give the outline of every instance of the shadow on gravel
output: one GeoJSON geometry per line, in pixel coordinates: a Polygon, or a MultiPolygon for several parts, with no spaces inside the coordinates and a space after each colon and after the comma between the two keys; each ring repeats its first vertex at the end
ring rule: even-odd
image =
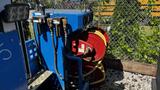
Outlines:
{"type": "Polygon", "coordinates": [[[91,89],[92,90],[124,90],[124,85],[121,83],[117,83],[117,82],[122,80],[124,77],[123,68],[123,64],[122,66],[121,60],[119,60],[115,59],[115,57],[111,55],[110,54],[110,58],[105,58],[103,64],[103,65],[105,69],[106,77],[105,81],[97,85],[92,86],[91,89]]]}

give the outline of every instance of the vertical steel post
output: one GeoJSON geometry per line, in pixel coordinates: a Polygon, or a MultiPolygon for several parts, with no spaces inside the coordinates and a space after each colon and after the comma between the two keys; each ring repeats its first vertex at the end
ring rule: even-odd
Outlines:
{"type": "Polygon", "coordinates": [[[17,28],[20,40],[21,44],[22,52],[23,50],[23,55],[25,62],[26,67],[27,77],[29,80],[31,77],[31,72],[29,63],[28,58],[26,47],[25,40],[24,32],[23,31],[22,23],[23,22],[19,21],[14,24],[16,24],[16,28],[17,28]]]}

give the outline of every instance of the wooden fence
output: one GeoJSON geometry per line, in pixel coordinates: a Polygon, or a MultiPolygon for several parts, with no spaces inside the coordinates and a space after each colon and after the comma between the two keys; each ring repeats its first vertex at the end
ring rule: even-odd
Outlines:
{"type": "MultiPolygon", "coordinates": [[[[98,6],[95,7],[100,9],[94,13],[96,14],[94,15],[99,16],[112,16],[113,14],[116,3],[116,0],[110,0],[110,2],[100,2],[99,1],[98,6]]],[[[141,8],[139,9],[144,10],[146,10],[150,8],[151,8],[151,15],[154,17],[159,17],[160,15],[160,0],[155,0],[155,2],[151,4],[148,4],[148,0],[138,0],[140,4],[141,8]]]]}

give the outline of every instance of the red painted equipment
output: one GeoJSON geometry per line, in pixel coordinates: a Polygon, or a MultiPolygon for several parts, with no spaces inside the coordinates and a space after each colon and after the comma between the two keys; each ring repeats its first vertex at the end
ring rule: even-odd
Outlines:
{"type": "Polygon", "coordinates": [[[72,52],[76,55],[80,57],[84,60],[86,61],[90,61],[94,62],[102,60],[103,56],[104,57],[106,49],[106,46],[109,41],[109,37],[108,36],[103,30],[99,29],[100,30],[95,30],[95,32],[90,32],[90,31],[86,33],[87,32],[83,32],[79,34],[78,38],[72,40],[72,52]]]}
{"type": "MultiPolygon", "coordinates": [[[[98,77],[90,79],[87,80],[91,83],[88,85],[94,85],[104,81],[105,79],[105,73],[104,68],[102,62],[104,56],[106,51],[106,47],[108,46],[109,41],[109,37],[105,31],[99,28],[92,27],[94,28],[90,28],[83,32],[79,32],[73,35],[74,37],[72,39],[72,50],[73,54],[81,58],[82,58],[83,62],[83,77],[85,78],[90,77],[95,74],[99,76],[98,77]]],[[[71,76],[74,78],[80,78],[77,75],[76,70],[76,66],[77,68],[76,62],[75,64],[71,64],[73,73],[72,74],[71,76]]]]}

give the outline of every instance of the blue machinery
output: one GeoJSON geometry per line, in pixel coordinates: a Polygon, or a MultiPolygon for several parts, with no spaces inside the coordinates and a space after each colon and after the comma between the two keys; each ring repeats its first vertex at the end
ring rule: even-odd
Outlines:
{"type": "MultiPolygon", "coordinates": [[[[47,28],[47,30],[45,31],[39,30],[38,32],[39,25],[38,27],[37,18],[42,19],[42,17],[45,18],[40,14],[42,13],[37,12],[33,13],[33,18],[36,18],[35,22],[33,19],[34,24],[34,28],[36,33],[36,39],[37,41],[40,45],[40,49],[42,53],[42,55],[44,59],[48,69],[56,73],[58,73],[62,75],[62,76],[59,75],[60,78],[59,79],[61,85],[64,90],[65,87],[65,80],[66,82],[65,73],[65,66],[66,68],[68,67],[63,64],[68,62],[66,61],[69,60],[74,60],[78,62],[79,67],[83,67],[82,66],[82,60],[79,58],[72,55],[71,56],[64,52],[65,42],[64,37],[65,35],[66,34],[61,31],[56,30],[56,27],[57,29],[56,23],[60,22],[58,23],[62,22],[57,20],[57,19],[64,18],[66,18],[68,22],[67,23],[67,27],[66,31],[67,35],[80,29],[84,28],[85,25],[83,20],[84,20],[85,17],[88,17],[88,22],[92,20],[89,20],[93,18],[89,17],[91,15],[91,12],[87,12],[79,10],[50,10],[46,11],[46,13],[49,17],[51,19],[53,19],[53,21],[56,21],[51,23],[55,23],[55,29],[54,27],[52,32],[52,29],[50,32],[50,28],[48,26],[46,27],[41,27],[43,28],[47,28]],[[55,59],[54,53],[55,53],[53,48],[53,42],[55,43],[55,45],[54,47],[57,47],[57,67],[58,70],[56,72],[54,65],[55,67],[54,57],[55,59]],[[52,34],[54,37],[54,41],[52,39],[52,34]],[[60,35],[57,34],[58,31],[60,35]],[[40,36],[39,33],[39,32],[41,32],[40,36]],[[53,32],[53,34],[51,33],[53,32]],[[54,42],[55,40],[56,42],[54,42]],[[67,56],[64,56],[65,55],[67,56]],[[58,71],[60,72],[57,72],[58,71]]],[[[82,84],[84,84],[82,77],[80,78],[79,79],[79,85],[82,85],[79,87],[83,88],[82,84]]],[[[79,75],[83,73],[82,72],[81,68],[79,68],[79,75]]],[[[43,24],[42,26],[44,26],[43,24]]]]}
{"type": "MultiPolygon", "coordinates": [[[[0,81],[0,90],[25,90],[29,89],[46,90],[88,90],[90,82],[84,78],[86,75],[83,74],[84,63],[82,59],[85,55],[81,57],[77,57],[76,55],[72,53],[72,47],[69,46],[72,44],[72,36],[76,36],[77,32],[78,33],[82,34],[82,31],[86,30],[86,25],[90,23],[93,17],[91,11],[87,10],[50,10],[46,10],[46,11],[42,13],[36,11],[32,13],[32,18],[31,20],[33,24],[34,39],[24,40],[24,32],[22,22],[23,18],[17,18],[17,20],[12,21],[12,17],[9,17],[9,13],[6,22],[2,19],[3,15],[2,11],[1,13],[0,44],[0,81]],[[15,25],[16,30],[12,29],[8,31],[4,28],[6,23],[15,25]]],[[[87,49],[91,44],[86,43],[81,40],[76,42],[88,45],[87,49]]],[[[98,35],[105,39],[105,36],[104,36],[99,33],[98,35]]],[[[85,48],[82,47],[77,49],[82,51],[85,48]]],[[[90,48],[88,49],[91,51],[97,51],[90,48]]],[[[9,6],[7,11],[11,10],[9,6]]],[[[95,67],[99,67],[96,64],[95,67]]],[[[101,61],[97,62],[100,63],[101,61]]],[[[17,6],[19,5],[14,5],[17,6]]]]}

